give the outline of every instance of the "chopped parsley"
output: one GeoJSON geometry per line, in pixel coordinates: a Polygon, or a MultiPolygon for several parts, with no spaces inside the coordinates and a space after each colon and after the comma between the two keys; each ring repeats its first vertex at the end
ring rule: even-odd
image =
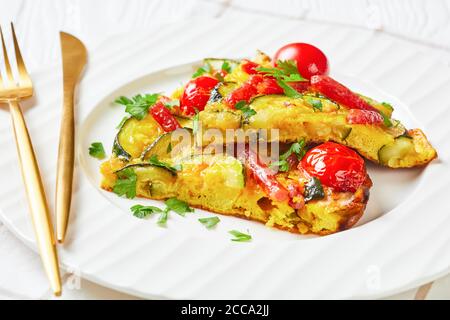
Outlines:
{"type": "Polygon", "coordinates": [[[159,160],[156,154],[153,154],[148,160],[149,163],[155,166],[167,169],[174,173],[181,170],[182,169],[181,164],[173,166],[172,166],[167,163],[163,162],[159,160]]]}
{"type": "Polygon", "coordinates": [[[115,184],[113,188],[113,192],[120,196],[126,195],[125,196],[130,199],[134,198],[136,195],[136,188],[137,176],[132,168],[126,168],[117,172],[118,179],[115,184]]]}
{"type": "Polygon", "coordinates": [[[277,83],[283,90],[286,96],[293,98],[299,98],[303,96],[287,83],[290,82],[296,82],[307,81],[307,79],[303,78],[300,74],[298,70],[296,61],[290,60],[283,61],[279,60],[276,63],[277,67],[270,68],[264,67],[258,67],[257,71],[264,73],[273,77],[276,79],[277,83]]]}
{"type": "Polygon", "coordinates": [[[206,73],[210,73],[211,71],[211,66],[209,64],[205,64],[205,65],[197,69],[195,73],[192,76],[192,78],[196,78],[206,73]]]}
{"type": "Polygon", "coordinates": [[[102,143],[100,142],[93,142],[89,148],[89,155],[100,160],[105,158],[106,156],[106,154],[102,143]]]}
{"type": "Polygon", "coordinates": [[[165,201],[167,208],[167,210],[173,211],[182,216],[184,216],[188,212],[193,212],[194,210],[185,202],[176,198],[170,198],[165,201]]]}
{"type": "Polygon", "coordinates": [[[165,210],[161,212],[157,222],[159,226],[165,226],[167,222],[168,216],[168,212],[167,207],[165,210]]]}
{"type": "Polygon", "coordinates": [[[256,112],[255,110],[250,108],[244,100],[241,100],[235,104],[235,109],[238,110],[242,111],[244,119],[245,120],[246,120],[257,113],[256,112]]]}
{"type": "Polygon", "coordinates": [[[131,207],[130,209],[135,217],[142,219],[147,217],[154,213],[159,213],[163,211],[159,208],[154,206],[146,206],[140,205],[139,204],[131,207]]]}
{"type": "Polygon", "coordinates": [[[324,192],[323,187],[320,181],[317,177],[312,177],[305,186],[304,200],[306,202],[310,201],[314,199],[322,199],[326,196],[324,192]]]}
{"type": "Polygon", "coordinates": [[[306,145],[304,140],[303,139],[299,141],[294,143],[293,143],[287,151],[281,155],[280,156],[280,160],[272,163],[269,167],[278,167],[278,170],[285,172],[289,170],[289,164],[287,160],[292,154],[295,154],[298,160],[302,159],[306,152],[306,145]]]}
{"type": "Polygon", "coordinates": [[[145,95],[138,94],[131,98],[131,99],[124,96],[119,97],[115,101],[115,103],[120,104],[126,106],[125,111],[138,120],[142,120],[148,113],[149,108],[157,102],[159,94],[143,94],[145,95]]]}
{"type": "Polygon", "coordinates": [[[251,235],[243,233],[237,230],[232,230],[228,232],[235,237],[231,239],[231,241],[242,242],[246,242],[251,241],[252,237],[251,235]]]}
{"type": "Polygon", "coordinates": [[[319,99],[314,98],[309,96],[305,96],[306,101],[312,106],[314,110],[317,110],[322,111],[323,107],[322,101],[319,99]]]}
{"type": "Polygon", "coordinates": [[[231,73],[232,69],[230,63],[226,60],[222,63],[221,70],[222,70],[228,73],[231,73]]]}
{"type": "Polygon", "coordinates": [[[211,229],[212,228],[220,222],[220,221],[219,217],[215,216],[213,217],[201,218],[197,220],[204,225],[207,229],[211,229]]]}
{"type": "Polygon", "coordinates": [[[130,209],[135,217],[142,219],[147,217],[155,213],[160,213],[157,223],[161,226],[167,225],[166,224],[168,217],[170,211],[173,211],[180,215],[184,217],[187,212],[192,212],[194,211],[187,203],[176,198],[170,198],[165,201],[166,208],[164,210],[160,208],[153,206],[134,205],[130,209]]]}

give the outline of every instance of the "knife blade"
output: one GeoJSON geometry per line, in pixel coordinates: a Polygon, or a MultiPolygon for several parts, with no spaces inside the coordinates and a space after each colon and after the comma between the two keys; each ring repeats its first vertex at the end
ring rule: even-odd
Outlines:
{"type": "Polygon", "coordinates": [[[85,47],[81,41],[72,35],[64,32],[60,32],[60,37],[62,56],[63,78],[63,105],[58,155],[56,190],[56,236],[58,243],[63,243],[65,239],[67,230],[70,212],[72,192],[74,161],[74,139],[75,130],[74,119],[74,95],[76,86],[87,61],[87,52],[85,47]]]}

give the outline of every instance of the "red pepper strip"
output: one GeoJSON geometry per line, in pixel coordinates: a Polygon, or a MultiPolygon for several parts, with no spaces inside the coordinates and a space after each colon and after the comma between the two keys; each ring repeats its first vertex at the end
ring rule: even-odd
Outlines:
{"type": "Polygon", "coordinates": [[[358,109],[378,112],[378,110],[373,107],[363,99],[359,96],[343,85],[330,77],[325,75],[315,75],[311,77],[311,85],[312,89],[337,102],[346,106],[350,109],[358,109]]]}
{"type": "Polygon", "coordinates": [[[243,59],[241,67],[243,71],[247,73],[248,74],[254,74],[258,73],[259,72],[255,69],[259,67],[259,64],[256,63],[246,59],[243,59]]]}
{"type": "Polygon", "coordinates": [[[175,117],[171,114],[169,109],[168,108],[164,106],[163,102],[159,101],[151,107],[150,112],[156,121],[162,127],[165,132],[168,132],[173,131],[181,127],[175,117]]]}
{"type": "Polygon", "coordinates": [[[289,193],[285,187],[281,183],[277,181],[275,175],[265,164],[261,163],[257,154],[248,148],[247,147],[245,151],[246,163],[246,167],[260,186],[268,196],[272,199],[276,201],[285,201],[289,200],[289,193]]]}
{"type": "Polygon", "coordinates": [[[353,124],[381,124],[383,123],[383,119],[382,115],[378,112],[365,110],[351,109],[350,109],[348,114],[347,115],[347,119],[348,123],[353,124]]]}

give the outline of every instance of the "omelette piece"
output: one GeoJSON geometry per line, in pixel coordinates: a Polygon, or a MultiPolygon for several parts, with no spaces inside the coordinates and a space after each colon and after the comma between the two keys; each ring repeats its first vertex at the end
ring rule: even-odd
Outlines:
{"type": "Polygon", "coordinates": [[[265,225],[295,233],[326,235],[350,228],[357,222],[364,212],[372,183],[368,175],[360,187],[354,192],[336,192],[330,187],[313,185],[317,181],[306,175],[300,170],[296,169],[275,173],[276,181],[287,190],[297,190],[290,199],[281,201],[272,199],[245,167],[242,161],[226,153],[216,155],[196,155],[174,159],[167,158],[167,166],[161,166],[161,161],[155,164],[139,160],[128,162],[115,156],[101,165],[103,180],[101,186],[105,190],[117,192],[120,187],[127,184],[132,186],[131,194],[126,195],[159,200],[175,197],[195,207],[226,215],[234,216],[264,223],[265,225]]]}
{"type": "MultiPolygon", "coordinates": [[[[308,142],[318,143],[333,141],[355,149],[364,157],[376,163],[392,168],[403,168],[423,165],[428,163],[438,156],[436,152],[421,129],[408,130],[399,121],[392,118],[393,108],[389,103],[380,103],[368,97],[358,95],[370,108],[383,117],[383,122],[374,124],[357,121],[351,118],[355,111],[327,97],[313,89],[308,81],[302,83],[303,88],[300,94],[294,97],[290,97],[285,94],[254,94],[245,107],[238,110],[228,103],[233,95],[241,97],[245,97],[243,88],[251,83],[252,75],[245,72],[244,64],[249,60],[242,60],[214,89],[206,106],[199,114],[199,122],[203,133],[211,129],[219,129],[223,135],[219,139],[226,143],[247,141],[252,133],[266,130],[268,140],[289,143],[303,139],[308,142]],[[226,129],[235,129],[235,134],[226,134],[226,129]],[[277,135],[270,134],[272,129],[278,129],[277,135]],[[235,93],[240,91],[239,96],[235,93]]],[[[262,67],[273,68],[270,58],[260,51],[253,61],[262,67]]],[[[209,145],[212,141],[211,136],[202,136],[201,140],[203,145],[209,145]]]]}

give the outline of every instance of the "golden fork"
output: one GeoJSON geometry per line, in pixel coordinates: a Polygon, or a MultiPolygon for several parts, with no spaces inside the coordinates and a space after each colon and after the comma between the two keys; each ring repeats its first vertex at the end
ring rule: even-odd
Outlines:
{"type": "Polygon", "coordinates": [[[45,194],[31,140],[28,131],[19,103],[19,101],[33,96],[33,86],[21,55],[13,24],[11,22],[11,28],[12,32],[19,79],[18,84],[14,80],[13,75],[9,61],[2,30],[0,29],[6,77],[4,82],[0,73],[0,103],[8,103],[12,119],[18,155],[33,223],[38,247],[43,265],[48,277],[52,289],[55,295],[61,295],[61,281],[57,255],[50,216],[45,194]]]}

